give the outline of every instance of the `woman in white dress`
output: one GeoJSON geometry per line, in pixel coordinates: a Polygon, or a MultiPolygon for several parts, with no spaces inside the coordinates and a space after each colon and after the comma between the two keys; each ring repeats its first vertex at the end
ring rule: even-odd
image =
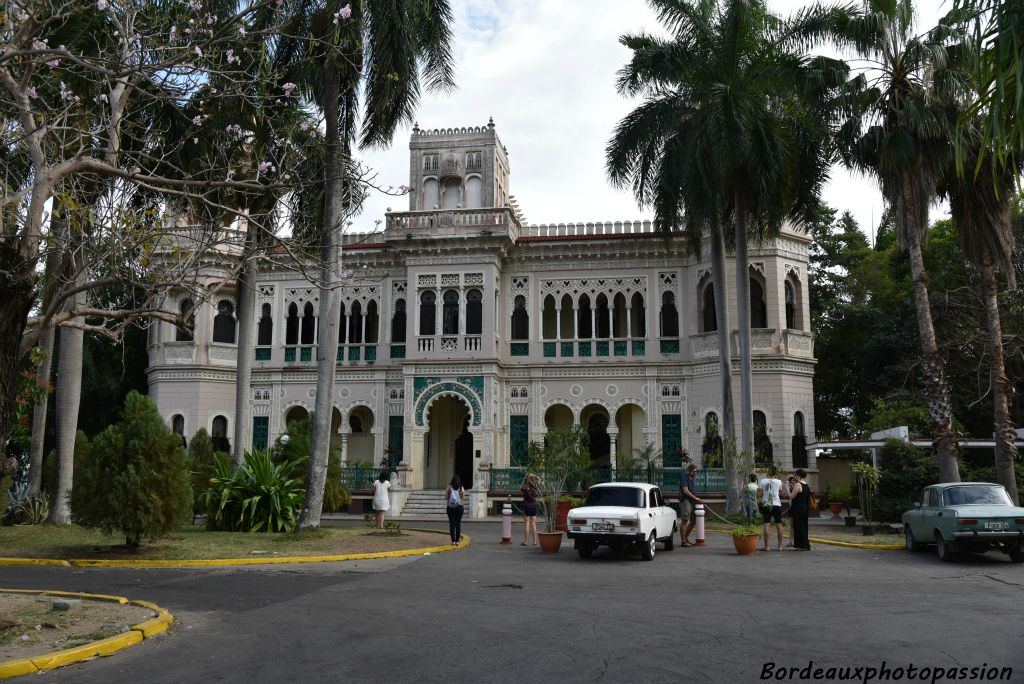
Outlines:
{"type": "Polygon", "coordinates": [[[386,511],[390,509],[389,494],[390,484],[387,470],[382,470],[377,481],[373,482],[373,496],[372,503],[375,519],[375,527],[378,529],[384,529],[384,516],[386,511]]]}

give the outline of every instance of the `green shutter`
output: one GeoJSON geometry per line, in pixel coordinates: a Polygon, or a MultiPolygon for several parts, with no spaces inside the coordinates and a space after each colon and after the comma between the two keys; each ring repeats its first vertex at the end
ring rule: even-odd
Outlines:
{"type": "Polygon", "coordinates": [[[681,455],[679,450],[682,445],[682,431],[681,416],[677,414],[662,415],[662,436],[663,462],[665,467],[681,467],[681,455]]]}
{"type": "Polygon", "coordinates": [[[388,433],[389,462],[390,468],[397,468],[398,463],[402,460],[403,456],[404,440],[404,416],[399,415],[397,416],[389,416],[388,433]]]}
{"type": "Polygon", "coordinates": [[[257,416],[253,417],[252,430],[252,445],[253,449],[264,450],[268,448],[269,438],[269,418],[265,416],[257,416]]]}
{"type": "Polygon", "coordinates": [[[529,417],[525,415],[514,415],[510,417],[510,445],[511,467],[525,467],[527,460],[528,445],[529,439],[529,417]]]}

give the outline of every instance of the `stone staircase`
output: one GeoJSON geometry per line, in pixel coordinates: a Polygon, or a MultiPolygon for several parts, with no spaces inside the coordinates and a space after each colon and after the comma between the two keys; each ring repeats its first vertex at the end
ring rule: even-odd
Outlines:
{"type": "Polygon", "coordinates": [[[399,516],[403,518],[419,518],[447,520],[446,509],[445,490],[416,490],[411,492],[399,516]]]}

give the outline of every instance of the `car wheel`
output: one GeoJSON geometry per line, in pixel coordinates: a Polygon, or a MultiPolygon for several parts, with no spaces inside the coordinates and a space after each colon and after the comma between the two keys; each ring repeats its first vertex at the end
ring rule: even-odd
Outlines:
{"type": "Polygon", "coordinates": [[[1024,543],[1017,542],[1019,543],[1009,549],[1008,554],[1011,561],[1017,563],[1024,563],[1024,543]]]}
{"type": "Polygon", "coordinates": [[[648,561],[653,560],[656,550],[656,539],[655,532],[652,531],[646,543],[641,550],[643,560],[648,561]]]}
{"type": "Polygon", "coordinates": [[[913,535],[912,531],[909,525],[905,525],[905,543],[907,551],[915,552],[920,551],[922,546],[921,544],[917,542],[913,535]]]}
{"type": "Polygon", "coordinates": [[[593,545],[587,542],[583,542],[577,549],[580,559],[590,559],[592,556],[594,548],[593,545]]]}
{"type": "Polygon", "coordinates": [[[674,548],[674,530],[664,541],[664,551],[672,551],[674,548]]]}
{"type": "Polygon", "coordinates": [[[945,562],[949,562],[955,560],[956,555],[953,551],[950,544],[946,541],[945,541],[940,532],[936,531],[935,534],[935,540],[938,558],[945,562]]]}

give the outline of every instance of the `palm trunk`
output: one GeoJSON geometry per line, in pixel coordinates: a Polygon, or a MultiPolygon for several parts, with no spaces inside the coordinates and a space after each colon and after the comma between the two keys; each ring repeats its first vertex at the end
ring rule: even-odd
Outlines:
{"type": "Polygon", "coordinates": [[[233,459],[236,464],[242,464],[247,446],[250,442],[251,414],[250,390],[254,349],[253,339],[255,312],[255,261],[248,260],[255,245],[255,235],[250,224],[247,229],[243,254],[244,261],[237,277],[236,296],[238,307],[238,328],[236,370],[234,444],[233,459]]]}
{"type": "Polygon", "coordinates": [[[730,332],[731,328],[728,304],[728,292],[726,272],[724,235],[720,224],[711,227],[710,236],[712,261],[711,268],[715,299],[720,383],[722,392],[722,420],[721,433],[724,464],[727,468],[726,487],[727,512],[738,512],[741,507],[739,472],[736,456],[735,421],[733,400],[730,332]]]}
{"type": "Polygon", "coordinates": [[[1015,472],[1015,462],[1017,458],[1017,450],[1015,444],[1016,434],[1010,411],[1010,398],[1012,394],[1012,384],[1006,374],[1001,322],[998,304],[998,288],[992,256],[986,244],[981,241],[981,276],[989,341],[990,363],[990,374],[994,406],[995,461],[996,479],[1007,491],[1016,506],[1020,504],[1015,472]]]}
{"type": "Polygon", "coordinates": [[[752,381],[751,350],[751,338],[749,264],[747,252],[747,213],[738,191],[735,196],[735,245],[736,291],[738,326],[738,341],[740,362],[741,424],[740,445],[743,462],[743,476],[753,465],[752,381]]]}
{"type": "Polygon", "coordinates": [[[344,205],[343,195],[345,186],[343,155],[343,142],[340,138],[339,122],[339,72],[332,59],[328,59],[325,76],[324,111],[326,124],[325,141],[326,152],[325,167],[326,178],[324,228],[321,236],[320,257],[320,275],[319,326],[317,360],[317,384],[313,433],[307,493],[299,524],[300,529],[316,528],[320,525],[330,444],[337,348],[339,337],[339,312],[335,285],[341,265],[340,244],[344,205]]]}
{"type": "Polygon", "coordinates": [[[914,222],[913,216],[915,212],[910,207],[903,220],[908,223],[905,227],[911,270],[917,319],[922,352],[922,365],[923,387],[933,428],[933,444],[938,460],[940,482],[960,482],[958,463],[959,446],[952,425],[952,410],[949,387],[944,372],[944,363],[938,351],[930,310],[926,271],[924,266],[920,234],[917,225],[908,225],[914,222]]]}
{"type": "Polygon", "coordinates": [[[55,332],[53,326],[48,326],[40,338],[39,347],[43,356],[36,370],[36,382],[38,393],[38,398],[34,405],[30,449],[29,472],[29,487],[28,494],[33,495],[40,495],[42,487],[42,467],[50,383],[55,332]]]}
{"type": "MultiPolygon", "coordinates": [[[[75,441],[80,406],[84,332],[70,327],[61,327],[56,390],[56,413],[57,479],[48,520],[51,524],[71,524],[70,501],[73,483],[75,441]]],[[[83,292],[69,298],[68,307],[78,307],[84,298],[83,292]]],[[[84,269],[77,272],[76,283],[84,277],[84,269]]],[[[72,269],[79,265],[73,262],[72,269]]],[[[75,322],[83,320],[74,317],[75,322]]]]}

